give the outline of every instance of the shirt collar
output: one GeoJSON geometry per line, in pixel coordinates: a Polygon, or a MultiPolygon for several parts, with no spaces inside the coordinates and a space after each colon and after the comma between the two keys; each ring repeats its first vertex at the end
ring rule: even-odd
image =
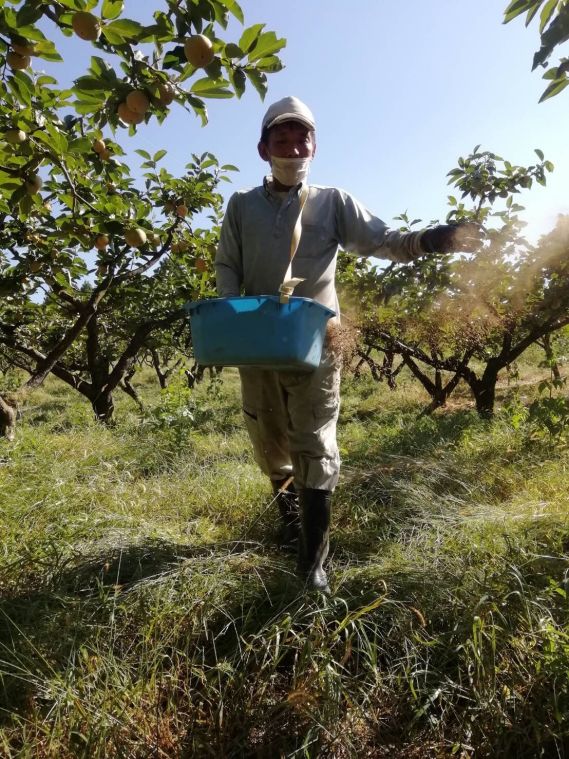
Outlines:
{"type": "MultiPolygon", "coordinates": [[[[277,193],[273,188],[272,183],[273,179],[271,174],[264,176],[263,183],[263,188],[267,196],[271,196],[273,197],[278,196],[282,193],[277,193]]],[[[301,182],[294,186],[288,191],[288,196],[299,195],[301,189],[304,184],[301,182]]]]}

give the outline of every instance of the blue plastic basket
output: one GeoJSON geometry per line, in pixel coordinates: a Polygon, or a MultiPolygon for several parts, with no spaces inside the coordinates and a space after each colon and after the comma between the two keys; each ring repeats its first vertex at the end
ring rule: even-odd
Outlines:
{"type": "Polygon", "coordinates": [[[194,353],[198,363],[207,366],[258,366],[265,369],[292,370],[310,370],[319,366],[328,319],[335,315],[334,311],[308,298],[291,297],[288,303],[281,304],[278,296],[243,296],[245,297],[222,298],[196,301],[188,304],[194,353]]]}

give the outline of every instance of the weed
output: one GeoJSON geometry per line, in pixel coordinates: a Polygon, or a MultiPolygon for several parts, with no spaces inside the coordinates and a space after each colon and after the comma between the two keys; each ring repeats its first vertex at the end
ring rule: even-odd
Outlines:
{"type": "Polygon", "coordinates": [[[139,382],[148,410],[142,419],[126,399],[117,399],[119,422],[111,431],[92,422],[89,409],[51,380],[26,410],[15,443],[0,442],[0,755],[10,758],[133,757],[417,757],[564,757],[569,740],[569,534],[566,477],[569,453],[552,438],[543,446],[533,439],[521,395],[491,423],[464,408],[419,419],[424,399],[404,383],[396,393],[368,380],[347,380],[340,430],[344,467],[334,506],[331,573],[334,595],[329,599],[304,593],[294,574],[294,558],[279,554],[273,540],[274,511],[268,486],[254,464],[242,425],[236,372],[223,372],[223,380],[188,391],[181,382],[158,394],[144,376],[139,382]]]}

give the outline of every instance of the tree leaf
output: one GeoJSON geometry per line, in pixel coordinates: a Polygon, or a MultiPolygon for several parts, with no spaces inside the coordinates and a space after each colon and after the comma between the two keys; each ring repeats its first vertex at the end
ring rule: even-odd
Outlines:
{"type": "Polygon", "coordinates": [[[250,52],[257,39],[266,25],[261,23],[260,24],[256,24],[246,29],[243,33],[238,43],[240,48],[246,53],[250,52]]]}
{"type": "MultiPolygon", "coordinates": [[[[187,61],[185,56],[184,47],[179,45],[169,51],[165,54],[162,67],[165,69],[178,68],[182,65],[186,66],[187,61]]],[[[188,63],[187,67],[190,71],[191,68],[188,63]]]]}
{"type": "Polygon", "coordinates": [[[526,17],[525,24],[526,28],[531,22],[534,17],[539,10],[540,5],[542,4],[543,0],[534,0],[533,6],[529,8],[526,17]]]}
{"type": "Polygon", "coordinates": [[[52,61],[62,61],[63,59],[57,50],[54,43],[49,40],[41,40],[34,43],[36,57],[52,61]]]}
{"type": "Polygon", "coordinates": [[[68,142],[67,138],[63,132],[48,121],[45,126],[45,130],[49,135],[52,141],[52,146],[61,154],[67,152],[68,148],[68,142]]]}
{"type": "MultiPolygon", "coordinates": [[[[536,1],[536,0],[512,0],[505,10],[504,15],[504,23],[508,23],[510,21],[514,18],[520,15],[530,8],[536,1]]],[[[537,2],[541,1],[537,0],[537,2]]]]}
{"type": "Polygon", "coordinates": [[[16,94],[16,97],[20,97],[24,101],[26,105],[31,105],[31,99],[35,92],[34,83],[28,75],[22,71],[15,71],[11,77],[9,77],[8,83],[16,94]]]}
{"type": "Polygon", "coordinates": [[[256,62],[256,67],[258,70],[273,73],[283,70],[283,65],[280,59],[276,56],[273,55],[262,58],[256,62]]]}
{"type": "Polygon", "coordinates": [[[246,67],[245,72],[250,81],[259,94],[262,100],[265,98],[267,90],[267,83],[266,74],[255,69],[247,68],[246,67]]]}
{"type": "Polygon", "coordinates": [[[543,32],[556,8],[559,0],[547,0],[547,1],[541,12],[540,17],[540,21],[539,30],[540,34],[543,32]]]}
{"type": "MultiPolygon", "coordinates": [[[[33,24],[40,19],[43,14],[43,10],[40,3],[35,4],[29,3],[25,3],[18,11],[16,15],[17,28],[20,30],[25,26],[33,24]]],[[[23,32],[21,36],[24,36],[23,32]]]]}
{"type": "Polygon", "coordinates": [[[104,19],[115,19],[122,13],[124,6],[123,0],[104,0],[102,5],[101,14],[104,19]]]}
{"type": "Polygon", "coordinates": [[[229,82],[224,79],[213,80],[209,78],[203,78],[193,83],[191,90],[192,93],[201,96],[199,97],[220,98],[229,98],[233,97],[233,92],[227,88],[229,82]]]}
{"type": "Polygon", "coordinates": [[[208,122],[208,117],[207,110],[203,101],[199,98],[188,93],[186,99],[188,103],[194,111],[200,118],[202,126],[205,126],[208,122]]]}
{"type": "Polygon", "coordinates": [[[216,80],[222,77],[221,61],[219,57],[215,56],[213,60],[208,66],[204,68],[204,71],[208,76],[211,80],[216,80]]]}
{"type": "Polygon", "coordinates": [[[234,0],[221,0],[225,6],[236,19],[242,24],[244,23],[244,17],[243,12],[239,4],[234,0]]]}
{"type": "Polygon", "coordinates": [[[553,82],[545,90],[540,98],[539,102],[542,102],[560,93],[569,83],[569,78],[566,77],[562,79],[558,79],[553,82]]]}
{"type": "Polygon", "coordinates": [[[282,38],[278,39],[275,33],[271,31],[261,34],[257,39],[254,46],[249,53],[248,58],[251,62],[271,55],[277,52],[286,45],[286,39],[282,38]]]}
{"type": "Polygon", "coordinates": [[[237,45],[233,43],[228,43],[224,49],[224,55],[229,58],[234,58],[239,59],[243,58],[245,54],[243,50],[237,45]]]}
{"type": "Polygon", "coordinates": [[[84,153],[86,154],[91,153],[93,147],[93,143],[91,139],[86,137],[81,137],[71,141],[69,144],[69,151],[72,152],[84,153]]]}
{"type": "Polygon", "coordinates": [[[245,91],[246,81],[246,77],[244,71],[240,68],[235,69],[229,69],[228,73],[230,81],[233,87],[238,98],[240,98],[245,91]]]}
{"type": "Polygon", "coordinates": [[[103,33],[112,44],[114,40],[118,39],[118,43],[114,41],[114,44],[120,44],[125,41],[138,41],[139,36],[143,33],[143,27],[140,23],[127,18],[113,21],[103,27],[103,33]]]}
{"type": "Polygon", "coordinates": [[[74,90],[84,92],[89,92],[104,91],[108,88],[104,80],[95,77],[87,76],[82,76],[75,80],[74,85],[74,90]]]}

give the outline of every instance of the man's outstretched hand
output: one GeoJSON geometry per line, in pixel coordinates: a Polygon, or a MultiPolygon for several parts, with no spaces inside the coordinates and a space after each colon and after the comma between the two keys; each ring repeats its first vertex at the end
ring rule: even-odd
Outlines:
{"type": "Polygon", "coordinates": [[[446,225],[440,225],[424,231],[421,238],[421,245],[424,251],[428,253],[446,253],[462,251],[465,252],[474,252],[480,247],[483,237],[481,227],[477,224],[473,222],[459,222],[446,225]]]}

